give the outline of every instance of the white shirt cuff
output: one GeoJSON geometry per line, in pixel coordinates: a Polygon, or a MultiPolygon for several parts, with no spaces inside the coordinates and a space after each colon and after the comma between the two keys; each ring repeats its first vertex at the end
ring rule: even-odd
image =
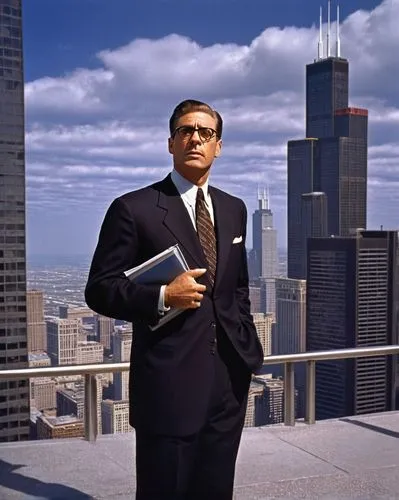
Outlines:
{"type": "Polygon", "coordinates": [[[158,303],[158,310],[159,314],[163,315],[170,310],[170,307],[166,307],[164,301],[165,291],[166,285],[162,285],[160,289],[160,291],[158,303]]]}

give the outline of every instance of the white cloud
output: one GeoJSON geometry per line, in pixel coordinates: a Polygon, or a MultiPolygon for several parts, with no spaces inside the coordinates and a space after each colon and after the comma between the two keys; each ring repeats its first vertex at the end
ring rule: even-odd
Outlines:
{"type": "MultiPolygon", "coordinates": [[[[310,28],[268,28],[248,45],[220,44],[204,47],[186,37],[173,34],[158,40],[139,39],[117,49],[100,51],[97,55],[99,67],[93,70],[81,68],[58,78],[45,77],[26,84],[28,176],[28,202],[38,220],[41,210],[59,212],[71,207],[71,217],[93,209],[99,221],[108,202],[119,193],[147,184],[165,175],[170,170],[171,158],[167,151],[168,119],[173,108],[182,98],[193,97],[208,101],[221,112],[225,122],[223,155],[215,164],[213,176],[215,184],[245,198],[250,212],[256,207],[256,185],[268,182],[278,223],[281,230],[281,242],[285,242],[286,141],[304,136],[304,90],[305,64],[312,62],[316,54],[318,29],[314,26],[310,28]]],[[[370,145],[369,186],[370,211],[377,220],[381,213],[394,226],[395,201],[392,195],[392,187],[397,180],[395,166],[399,151],[399,92],[395,76],[399,74],[397,51],[399,36],[394,20],[399,18],[399,0],[386,0],[373,11],[356,11],[342,23],[342,55],[349,58],[351,79],[350,100],[352,105],[369,108],[370,145]]],[[[96,234],[98,226],[87,229],[96,234]]],[[[77,246],[86,244],[79,239],[77,246]]]]}

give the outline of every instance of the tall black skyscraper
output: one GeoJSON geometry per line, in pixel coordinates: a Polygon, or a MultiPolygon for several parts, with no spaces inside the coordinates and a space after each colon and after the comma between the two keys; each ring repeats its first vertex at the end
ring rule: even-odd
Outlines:
{"type": "Polygon", "coordinates": [[[301,198],[303,194],[311,192],[322,192],[326,195],[327,215],[327,231],[329,235],[344,236],[353,236],[359,228],[366,228],[367,164],[367,130],[368,114],[367,110],[348,107],[348,86],[349,62],[340,56],[339,25],[337,20],[337,37],[335,55],[331,57],[330,40],[330,27],[328,27],[327,44],[327,55],[324,54],[322,32],[320,28],[319,56],[316,61],[306,66],[306,140],[288,142],[288,277],[296,279],[305,279],[306,255],[303,251],[302,237],[304,233],[301,220],[301,198]]]}
{"type": "MultiPolygon", "coordinates": [[[[394,231],[359,231],[356,238],[325,238],[309,239],[308,244],[307,317],[307,351],[399,344],[399,254],[398,233],[394,231]]],[[[316,419],[336,418],[348,415],[394,410],[398,387],[396,359],[383,356],[344,361],[340,360],[316,363],[316,419]]]]}
{"type": "MultiPolygon", "coordinates": [[[[28,366],[27,351],[25,230],[25,158],[24,135],[24,92],[21,0],[0,0],[0,369],[24,368],[28,366]]],[[[0,442],[21,440],[29,438],[29,387],[28,380],[0,382],[0,442]]]]}

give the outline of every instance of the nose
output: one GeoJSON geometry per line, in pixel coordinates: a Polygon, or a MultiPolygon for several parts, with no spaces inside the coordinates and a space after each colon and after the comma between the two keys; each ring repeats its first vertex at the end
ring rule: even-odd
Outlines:
{"type": "Polygon", "coordinates": [[[199,133],[199,130],[197,129],[195,129],[191,137],[191,142],[198,143],[196,144],[202,143],[199,133]]]}

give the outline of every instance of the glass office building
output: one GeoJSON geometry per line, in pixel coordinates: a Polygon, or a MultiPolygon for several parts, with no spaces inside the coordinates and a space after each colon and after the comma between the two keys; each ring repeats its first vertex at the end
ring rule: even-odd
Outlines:
{"type": "MultiPolygon", "coordinates": [[[[26,289],[25,211],[25,157],[24,134],[24,87],[21,0],[0,0],[0,369],[28,368],[27,344],[26,289]]],[[[29,387],[28,380],[0,382],[0,442],[29,439],[29,387]]]]}
{"type": "Polygon", "coordinates": [[[366,229],[367,183],[367,158],[368,114],[367,110],[348,107],[349,86],[348,88],[349,63],[346,59],[339,57],[327,57],[306,66],[306,139],[301,141],[288,141],[288,194],[287,205],[288,219],[287,223],[288,235],[288,277],[294,279],[306,279],[306,246],[303,241],[303,235],[309,233],[309,227],[306,232],[301,217],[301,196],[306,193],[321,192],[325,194],[324,202],[327,213],[327,221],[326,236],[355,236],[357,229],[366,229]]]}
{"type": "MultiPolygon", "coordinates": [[[[309,239],[308,246],[307,314],[307,350],[312,351],[398,344],[399,286],[399,258],[398,235],[396,231],[359,231],[355,238],[325,238],[309,239]]],[[[395,357],[379,356],[344,361],[338,360],[316,363],[316,418],[321,419],[395,410],[397,389],[397,363],[395,357]]]]}

